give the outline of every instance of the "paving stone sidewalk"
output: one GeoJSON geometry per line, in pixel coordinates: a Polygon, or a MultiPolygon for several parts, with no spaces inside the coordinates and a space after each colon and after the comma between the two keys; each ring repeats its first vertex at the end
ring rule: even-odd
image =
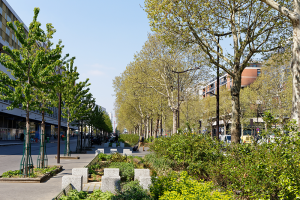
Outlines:
{"type": "MultiPolygon", "coordinates": [[[[67,175],[72,175],[72,168],[81,168],[85,166],[94,158],[96,149],[101,148],[105,148],[105,153],[109,153],[111,147],[104,147],[104,144],[94,146],[92,151],[87,152],[87,154],[72,154],[72,156],[79,156],[81,159],[71,159],[69,160],[61,159],[60,165],[62,165],[64,170],[62,172],[43,183],[0,183],[0,200],[50,200],[56,196],[61,190],[62,176],[67,175]]],[[[4,162],[8,164],[10,160],[15,162],[15,160],[20,161],[22,156],[23,155],[10,155],[8,156],[0,157],[0,163],[4,162]]],[[[85,191],[92,191],[100,188],[101,184],[94,182],[83,185],[85,191]]],[[[48,155],[48,165],[57,165],[54,153],[48,155]]],[[[148,148],[144,147],[146,151],[142,151],[141,147],[140,150],[141,151],[133,152],[133,156],[143,156],[149,153],[148,148]]],[[[71,141],[71,151],[76,147],[76,141],[71,141]]],[[[119,153],[123,153],[123,148],[117,148],[119,153]]],[[[37,155],[33,155],[33,160],[36,161],[37,155]]],[[[130,149],[128,146],[124,148],[130,149]]],[[[56,148],[56,145],[52,147],[56,148]]],[[[55,151],[55,149],[52,150],[55,151]]]]}

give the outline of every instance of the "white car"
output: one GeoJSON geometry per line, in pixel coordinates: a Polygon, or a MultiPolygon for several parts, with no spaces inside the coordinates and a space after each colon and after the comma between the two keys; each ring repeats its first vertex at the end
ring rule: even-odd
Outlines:
{"type": "Polygon", "coordinates": [[[219,138],[220,136],[220,141],[222,141],[226,143],[231,143],[231,135],[220,135],[219,138]]]}

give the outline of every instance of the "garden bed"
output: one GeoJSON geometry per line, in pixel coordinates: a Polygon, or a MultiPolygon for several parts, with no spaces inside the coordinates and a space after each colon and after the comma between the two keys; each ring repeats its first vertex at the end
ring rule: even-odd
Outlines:
{"type": "Polygon", "coordinates": [[[30,177],[20,177],[23,175],[20,175],[20,170],[12,171],[8,171],[2,174],[2,176],[0,176],[0,180],[1,182],[24,183],[39,183],[44,182],[53,176],[57,174],[63,170],[62,167],[63,166],[49,166],[49,167],[45,169],[36,168],[32,169],[34,170],[34,174],[30,177]]]}

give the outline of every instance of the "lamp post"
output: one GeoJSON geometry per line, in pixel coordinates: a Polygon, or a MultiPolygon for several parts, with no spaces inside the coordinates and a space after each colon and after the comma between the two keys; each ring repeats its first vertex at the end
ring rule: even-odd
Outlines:
{"type": "Polygon", "coordinates": [[[184,73],[190,71],[200,69],[200,67],[194,67],[196,68],[189,69],[182,71],[178,71],[180,72],[174,71],[172,70],[173,73],[177,73],[177,83],[178,95],[177,100],[178,100],[177,104],[178,102],[177,107],[177,129],[180,127],[179,122],[180,122],[179,119],[180,114],[179,111],[179,105],[180,107],[179,100],[179,75],[180,73],[184,73]]]}

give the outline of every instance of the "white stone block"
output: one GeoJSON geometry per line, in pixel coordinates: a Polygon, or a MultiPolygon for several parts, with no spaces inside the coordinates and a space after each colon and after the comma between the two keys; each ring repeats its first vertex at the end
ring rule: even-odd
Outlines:
{"type": "Polygon", "coordinates": [[[118,152],[117,149],[110,149],[110,153],[112,154],[118,152]]]}
{"type": "Polygon", "coordinates": [[[82,176],[68,175],[66,175],[62,177],[62,189],[64,189],[66,187],[70,184],[79,192],[80,191],[82,191],[83,180],[82,176]]]}
{"type": "Polygon", "coordinates": [[[116,143],[112,143],[112,147],[116,148],[116,143]]]}
{"type": "Polygon", "coordinates": [[[141,185],[143,189],[149,190],[150,185],[152,184],[151,177],[149,176],[140,176],[139,179],[140,187],[141,185]]]}
{"type": "Polygon", "coordinates": [[[115,176],[119,176],[119,168],[104,168],[104,176],[108,176],[111,177],[115,176]]]}
{"type": "Polygon", "coordinates": [[[134,180],[139,180],[139,177],[150,177],[150,170],[148,169],[134,169],[134,180]]]}
{"type": "Polygon", "coordinates": [[[109,143],[104,143],[104,147],[109,147],[109,143]]]}
{"type": "Polygon", "coordinates": [[[120,143],[120,147],[123,148],[125,147],[125,144],[121,142],[120,143]]]}
{"type": "Polygon", "coordinates": [[[104,155],[104,149],[100,148],[102,149],[96,149],[100,152],[98,153],[103,153],[104,155]]]}
{"type": "Polygon", "coordinates": [[[83,184],[88,183],[88,168],[73,168],[72,171],[72,175],[78,176],[82,176],[83,182],[83,184]]]}
{"type": "Polygon", "coordinates": [[[129,149],[123,149],[123,155],[132,156],[132,151],[129,149]]]}
{"type": "Polygon", "coordinates": [[[107,176],[102,176],[101,181],[101,191],[104,192],[109,191],[113,193],[114,194],[116,194],[118,189],[119,191],[120,189],[120,176],[115,176],[111,177],[107,176]]]}

